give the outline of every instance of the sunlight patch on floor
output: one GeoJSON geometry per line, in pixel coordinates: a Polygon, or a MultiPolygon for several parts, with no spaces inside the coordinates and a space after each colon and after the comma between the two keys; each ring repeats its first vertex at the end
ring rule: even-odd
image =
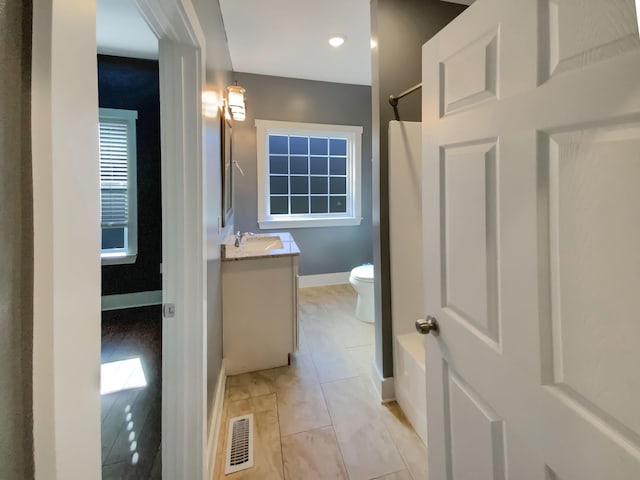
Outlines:
{"type": "Polygon", "coordinates": [[[112,393],[135,388],[146,387],[147,383],[140,357],[105,363],[101,364],[101,395],[112,393]]]}

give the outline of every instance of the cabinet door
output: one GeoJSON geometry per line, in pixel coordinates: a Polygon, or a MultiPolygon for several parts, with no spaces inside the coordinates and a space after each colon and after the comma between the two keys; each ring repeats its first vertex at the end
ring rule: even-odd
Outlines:
{"type": "Polygon", "coordinates": [[[294,304],[292,297],[296,282],[296,272],[292,272],[294,265],[289,256],[223,262],[223,352],[227,374],[232,375],[287,365],[289,355],[294,349],[296,331],[292,328],[294,304]]]}

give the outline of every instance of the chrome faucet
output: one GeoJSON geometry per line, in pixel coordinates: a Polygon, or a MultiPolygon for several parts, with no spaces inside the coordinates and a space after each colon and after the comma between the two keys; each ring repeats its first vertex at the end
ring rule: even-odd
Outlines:
{"type": "Polygon", "coordinates": [[[239,231],[238,231],[235,236],[235,245],[236,247],[240,247],[241,244],[244,237],[254,235],[252,232],[248,232],[242,233],[239,231]]]}

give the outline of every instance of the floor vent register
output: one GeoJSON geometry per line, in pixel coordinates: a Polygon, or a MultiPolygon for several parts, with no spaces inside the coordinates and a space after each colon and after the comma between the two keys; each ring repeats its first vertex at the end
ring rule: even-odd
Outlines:
{"type": "Polygon", "coordinates": [[[233,418],[229,420],[229,425],[226,454],[225,475],[249,468],[253,466],[253,427],[254,419],[253,414],[233,418]]]}

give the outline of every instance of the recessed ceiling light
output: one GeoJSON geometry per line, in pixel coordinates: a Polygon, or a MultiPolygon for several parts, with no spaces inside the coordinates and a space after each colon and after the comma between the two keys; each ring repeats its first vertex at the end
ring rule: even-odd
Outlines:
{"type": "Polygon", "coordinates": [[[344,35],[340,34],[333,34],[329,39],[329,44],[335,48],[339,47],[344,44],[346,38],[344,35]]]}

